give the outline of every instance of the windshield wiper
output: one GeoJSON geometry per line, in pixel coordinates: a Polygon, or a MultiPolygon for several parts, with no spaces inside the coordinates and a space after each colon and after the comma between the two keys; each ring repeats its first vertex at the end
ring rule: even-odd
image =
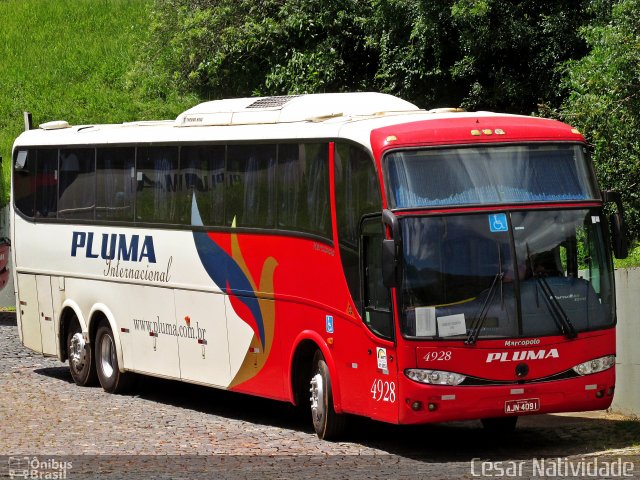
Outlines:
{"type": "Polygon", "coordinates": [[[486,298],[483,304],[479,314],[475,319],[471,326],[469,335],[464,344],[475,344],[481,330],[488,315],[490,305],[493,303],[493,299],[495,296],[495,287],[499,279],[501,288],[502,291],[502,280],[504,276],[504,272],[498,272],[494,277],[486,298]]]}
{"type": "Polygon", "coordinates": [[[499,272],[495,275],[484,302],[479,314],[475,319],[470,329],[470,332],[465,344],[475,344],[481,330],[488,315],[489,308],[493,302],[493,298],[495,297],[495,290],[494,290],[498,280],[500,281],[500,287],[501,305],[504,306],[504,301],[503,282],[504,274],[502,264],[500,245],[498,245],[498,250],[499,272]]]}
{"type": "MultiPolygon", "coordinates": [[[[572,339],[577,337],[577,333],[573,325],[566,314],[553,291],[544,277],[543,272],[537,273],[533,272],[533,276],[543,292],[545,300],[554,322],[558,328],[567,338],[572,339]]],[[[533,271],[534,267],[532,262],[528,244],[527,242],[526,246],[527,258],[530,267],[533,271]]]]}
{"type": "Polygon", "coordinates": [[[547,304],[553,319],[559,329],[567,338],[572,339],[577,337],[577,333],[575,328],[569,319],[553,291],[544,277],[539,274],[535,274],[536,280],[540,286],[544,294],[545,301],[547,304]]]}

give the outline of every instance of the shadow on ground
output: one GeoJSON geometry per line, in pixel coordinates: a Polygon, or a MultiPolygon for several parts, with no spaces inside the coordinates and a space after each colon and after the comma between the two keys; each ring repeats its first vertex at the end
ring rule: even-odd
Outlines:
{"type": "MultiPolygon", "coordinates": [[[[481,428],[480,421],[471,421],[415,426],[399,426],[381,423],[358,417],[350,417],[348,429],[342,440],[381,450],[399,456],[428,462],[467,461],[477,458],[488,460],[524,460],[533,458],[579,456],[611,449],[625,449],[638,446],[640,435],[640,422],[615,418],[602,414],[592,415],[543,415],[520,418],[515,433],[494,437],[481,428]]],[[[310,413],[286,403],[189,384],[149,377],[139,377],[131,394],[148,400],[231,419],[298,431],[312,433],[310,413]]],[[[70,383],[72,379],[66,366],[37,369],[36,373],[70,383]]],[[[69,388],[81,388],[70,384],[69,388]]]]}

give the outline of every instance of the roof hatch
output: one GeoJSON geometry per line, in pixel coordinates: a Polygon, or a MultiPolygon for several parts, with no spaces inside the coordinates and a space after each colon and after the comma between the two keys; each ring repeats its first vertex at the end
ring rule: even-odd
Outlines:
{"type": "Polygon", "coordinates": [[[198,105],[182,113],[175,121],[176,126],[184,127],[193,126],[270,124],[298,122],[319,122],[338,117],[364,117],[381,116],[403,112],[422,112],[415,105],[390,95],[378,93],[360,92],[362,93],[336,93],[230,99],[207,102],[198,105]]]}

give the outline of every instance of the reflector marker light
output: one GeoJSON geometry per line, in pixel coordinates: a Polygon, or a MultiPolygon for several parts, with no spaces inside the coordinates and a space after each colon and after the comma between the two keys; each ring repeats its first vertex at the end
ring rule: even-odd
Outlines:
{"type": "Polygon", "coordinates": [[[387,137],[385,141],[388,143],[397,141],[397,137],[395,135],[391,135],[387,137]]]}
{"type": "Polygon", "coordinates": [[[474,136],[480,136],[481,134],[480,130],[474,130],[476,129],[472,130],[471,131],[471,135],[474,136]]]}

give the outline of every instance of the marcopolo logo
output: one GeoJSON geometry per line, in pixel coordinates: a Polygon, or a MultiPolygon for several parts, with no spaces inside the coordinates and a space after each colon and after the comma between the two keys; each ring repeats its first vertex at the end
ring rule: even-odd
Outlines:
{"type": "Polygon", "coordinates": [[[495,361],[504,362],[514,362],[528,360],[539,360],[551,358],[559,358],[559,353],[557,349],[553,348],[548,350],[543,349],[539,350],[511,351],[513,352],[499,352],[489,353],[487,356],[486,363],[490,363],[495,361]]]}
{"type": "Polygon", "coordinates": [[[92,232],[73,231],[71,241],[71,257],[83,257],[89,259],[100,259],[105,261],[104,276],[121,279],[138,280],[167,283],[171,277],[170,272],[173,260],[171,256],[167,259],[166,267],[156,266],[157,260],[153,236],[149,235],[142,236],[135,234],[131,235],[111,233],[96,234],[92,232]]]}

